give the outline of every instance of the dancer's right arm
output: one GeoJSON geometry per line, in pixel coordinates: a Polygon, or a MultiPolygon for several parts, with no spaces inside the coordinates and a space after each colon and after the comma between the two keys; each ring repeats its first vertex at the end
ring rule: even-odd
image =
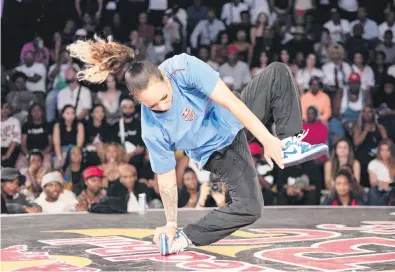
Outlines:
{"type": "Polygon", "coordinates": [[[163,203],[164,208],[167,221],[167,225],[161,228],[157,228],[155,233],[154,242],[159,245],[159,238],[160,234],[166,234],[171,247],[171,244],[174,239],[176,233],[177,225],[177,218],[178,196],[178,190],[177,186],[176,173],[175,168],[170,171],[162,174],[158,174],[158,182],[160,195],[163,203]]]}

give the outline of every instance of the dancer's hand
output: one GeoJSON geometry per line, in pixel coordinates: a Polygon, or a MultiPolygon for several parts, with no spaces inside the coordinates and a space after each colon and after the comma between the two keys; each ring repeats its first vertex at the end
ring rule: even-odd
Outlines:
{"type": "Polygon", "coordinates": [[[280,139],[270,134],[268,136],[262,143],[264,147],[264,157],[268,164],[273,168],[273,163],[272,159],[275,161],[278,166],[282,169],[284,168],[283,159],[283,153],[282,149],[285,148],[285,145],[280,139]]]}
{"type": "Polygon", "coordinates": [[[178,230],[173,226],[166,226],[162,227],[156,228],[154,239],[155,244],[159,246],[160,240],[160,238],[159,238],[161,234],[165,234],[167,236],[168,240],[169,248],[171,248],[171,246],[174,240],[176,234],[176,230],[178,230]]]}

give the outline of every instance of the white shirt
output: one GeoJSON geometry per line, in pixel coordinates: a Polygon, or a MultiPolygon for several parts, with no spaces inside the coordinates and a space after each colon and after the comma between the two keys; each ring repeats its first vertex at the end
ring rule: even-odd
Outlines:
{"type": "Polygon", "coordinates": [[[242,86],[248,84],[251,80],[252,78],[250,70],[248,66],[245,62],[241,61],[238,61],[234,67],[231,66],[227,63],[224,64],[220,66],[219,71],[221,79],[225,76],[229,76],[233,77],[235,81],[234,86],[235,89],[238,90],[242,88],[242,86]]]}
{"type": "Polygon", "coordinates": [[[271,14],[268,2],[268,0],[244,0],[244,3],[248,5],[250,12],[251,20],[251,24],[255,25],[258,17],[261,12],[265,13],[268,18],[271,14]]]}
{"type": "Polygon", "coordinates": [[[53,214],[58,213],[69,212],[73,210],[74,208],[78,203],[78,202],[75,195],[73,199],[61,197],[62,194],[60,194],[58,200],[54,202],[48,202],[45,197],[46,196],[37,198],[34,202],[39,205],[42,209],[42,213],[51,213],[53,214]]]}
{"type": "Polygon", "coordinates": [[[21,142],[21,128],[19,120],[14,117],[9,117],[6,121],[2,121],[1,124],[1,147],[7,148],[10,146],[11,142],[15,142],[18,144],[22,143],[21,142]]]}
{"type": "Polygon", "coordinates": [[[333,21],[331,20],[329,21],[324,24],[324,28],[326,28],[329,30],[331,37],[334,42],[343,42],[344,40],[344,36],[349,33],[350,33],[350,25],[348,20],[342,19],[341,19],[339,25],[335,25],[333,21]]]}
{"type": "Polygon", "coordinates": [[[373,159],[368,165],[368,171],[373,173],[375,174],[378,181],[386,182],[391,183],[392,181],[389,170],[382,162],[377,159],[373,159]]]}
{"type": "Polygon", "coordinates": [[[197,48],[199,39],[200,37],[200,44],[206,45],[210,45],[215,42],[220,31],[224,30],[226,29],[224,23],[220,20],[216,19],[211,23],[207,20],[201,20],[197,25],[193,31],[190,38],[190,41],[193,48],[197,48]]]}
{"type": "Polygon", "coordinates": [[[237,7],[232,4],[234,3],[227,3],[223,6],[221,14],[221,19],[225,21],[226,25],[229,25],[233,23],[237,23],[236,24],[241,22],[241,18],[240,13],[243,11],[249,10],[247,5],[243,3],[239,3],[237,7]]]}
{"type": "Polygon", "coordinates": [[[168,1],[166,0],[149,0],[149,5],[148,9],[153,10],[166,10],[168,7],[168,1]]]}
{"type": "Polygon", "coordinates": [[[27,90],[32,91],[40,91],[46,93],[46,86],[45,88],[46,80],[46,75],[47,73],[45,65],[41,63],[34,63],[32,66],[28,67],[24,64],[15,68],[15,70],[16,70],[25,74],[26,76],[31,77],[35,75],[36,74],[42,77],[41,78],[41,79],[35,83],[33,82],[28,81],[26,82],[26,86],[27,90]]]}
{"type": "Polygon", "coordinates": [[[392,64],[389,68],[388,66],[387,73],[389,75],[395,77],[395,64],[393,66],[392,64]]]}
{"type": "Polygon", "coordinates": [[[318,77],[322,79],[324,75],[321,69],[313,68],[310,73],[306,68],[304,69],[299,69],[296,74],[296,80],[298,85],[303,85],[304,90],[305,89],[309,89],[310,88],[309,83],[310,79],[314,76],[318,77]]]}
{"type": "Polygon", "coordinates": [[[379,25],[378,29],[379,33],[379,39],[382,41],[384,41],[384,35],[387,30],[391,30],[393,33],[393,38],[392,42],[395,42],[395,23],[390,27],[387,22],[383,22],[383,23],[379,25]]]}
{"type": "MultiPolygon", "coordinates": [[[[369,40],[373,39],[378,38],[379,34],[378,30],[378,26],[376,22],[370,19],[366,19],[366,22],[363,28],[363,31],[362,38],[369,40]]],[[[354,26],[354,25],[362,23],[359,21],[361,20],[356,20],[352,22],[351,22],[350,26],[351,30],[354,26]]]]}
{"type": "Polygon", "coordinates": [[[352,70],[360,74],[361,78],[361,88],[366,91],[368,86],[373,87],[375,84],[375,80],[373,71],[369,65],[365,65],[365,66],[362,72],[354,63],[352,66],[352,70]]]}
{"type": "MultiPolygon", "coordinates": [[[[62,110],[63,107],[68,104],[75,106],[78,94],[79,85],[77,85],[77,87],[73,90],[71,90],[69,86],[63,89],[59,92],[57,100],[58,110],[62,110]]],[[[85,109],[91,109],[92,107],[92,100],[91,93],[89,89],[83,86],[81,86],[81,91],[77,107],[76,108],[76,114],[78,115],[85,109]]]]}
{"type": "Polygon", "coordinates": [[[365,92],[361,89],[360,88],[359,96],[357,101],[353,102],[349,100],[349,92],[350,92],[348,87],[346,87],[343,94],[341,102],[340,112],[343,114],[348,108],[354,111],[362,111],[362,110],[364,106],[363,92],[365,92]]]}
{"type": "Polygon", "coordinates": [[[359,7],[358,2],[357,0],[338,0],[338,5],[341,9],[346,11],[349,12],[355,12],[357,11],[359,7]]]}
{"type": "MultiPolygon", "coordinates": [[[[330,86],[335,86],[335,66],[334,62],[330,62],[323,65],[322,70],[324,74],[323,83],[324,84],[330,86]]],[[[348,80],[348,78],[352,70],[349,64],[345,62],[342,62],[342,67],[341,71],[339,68],[337,75],[338,83],[339,88],[343,88],[345,84],[348,80]]]]}

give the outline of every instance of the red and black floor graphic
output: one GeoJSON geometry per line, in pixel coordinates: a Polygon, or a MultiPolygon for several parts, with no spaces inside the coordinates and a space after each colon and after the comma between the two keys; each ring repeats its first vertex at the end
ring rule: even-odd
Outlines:
{"type": "MultiPolygon", "coordinates": [[[[176,255],[165,257],[159,255],[158,247],[151,242],[155,228],[164,224],[165,220],[163,211],[151,211],[144,215],[132,214],[117,215],[85,214],[7,216],[1,218],[1,271],[73,271],[77,272],[112,271],[273,271],[395,271],[395,209],[385,208],[326,208],[320,207],[286,208],[265,208],[264,216],[255,223],[210,246],[194,247],[187,251],[176,255]]],[[[183,226],[205,215],[207,210],[189,210],[179,211],[179,224],[183,226]]]]}

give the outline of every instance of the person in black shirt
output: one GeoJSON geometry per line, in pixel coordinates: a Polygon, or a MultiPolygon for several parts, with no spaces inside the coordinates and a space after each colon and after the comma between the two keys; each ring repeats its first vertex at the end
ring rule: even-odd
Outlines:
{"type": "Polygon", "coordinates": [[[135,118],[135,109],[134,102],[130,98],[122,99],[121,108],[122,116],[119,122],[114,125],[114,130],[116,133],[115,142],[121,143],[124,147],[127,153],[127,160],[132,164],[139,170],[142,160],[145,149],[141,134],[141,125],[140,121],[135,118]]]}
{"type": "Polygon", "coordinates": [[[45,168],[49,168],[51,165],[52,136],[52,129],[50,125],[46,122],[44,113],[44,109],[42,105],[38,103],[33,103],[29,109],[28,114],[28,121],[22,127],[22,141],[21,148],[22,154],[18,157],[17,168],[21,169],[27,167],[28,165],[27,157],[30,151],[34,150],[38,150],[42,153],[44,158],[43,163],[45,168]]]}

